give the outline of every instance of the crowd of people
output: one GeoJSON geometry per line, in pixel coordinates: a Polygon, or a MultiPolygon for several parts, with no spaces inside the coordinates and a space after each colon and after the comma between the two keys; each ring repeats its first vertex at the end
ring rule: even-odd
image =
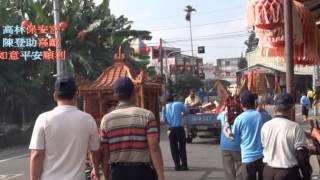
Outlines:
{"type": "MultiPolygon", "coordinates": [[[[115,82],[114,92],[119,104],[114,103],[108,104],[108,112],[102,119],[99,128],[91,115],[77,109],[76,104],[77,99],[76,95],[77,89],[74,77],[59,77],[55,83],[54,99],[57,103],[57,107],[50,111],[41,114],[36,121],[29,147],[31,151],[30,164],[30,180],[44,179],[49,180],[63,179],[68,180],[79,180],[84,179],[85,163],[88,151],[92,165],[91,179],[99,179],[101,169],[105,180],[165,180],[161,149],[159,145],[160,133],[155,116],[151,111],[135,106],[135,89],[132,81],[128,78],[120,78],[115,82]]],[[[240,102],[243,112],[236,117],[232,124],[228,119],[228,105],[216,118],[221,121],[222,127],[220,145],[225,174],[227,179],[234,180],[306,180],[311,178],[312,170],[309,161],[309,152],[305,133],[298,123],[291,120],[294,107],[294,101],[291,95],[284,93],[279,94],[274,100],[274,113],[272,118],[264,108],[256,103],[256,96],[249,91],[243,91],[240,96],[240,102]]],[[[195,91],[191,90],[184,103],[175,101],[172,96],[168,96],[166,103],[162,110],[164,120],[169,127],[167,133],[169,137],[171,152],[176,171],[189,171],[186,149],[186,136],[182,119],[183,114],[190,113],[194,107],[199,106],[201,100],[195,95],[195,91]]],[[[320,140],[320,131],[314,128],[307,136],[320,140]]]]}

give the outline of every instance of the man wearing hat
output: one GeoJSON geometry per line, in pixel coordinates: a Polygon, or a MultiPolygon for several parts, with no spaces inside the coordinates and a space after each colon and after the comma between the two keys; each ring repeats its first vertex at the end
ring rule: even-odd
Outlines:
{"type": "Polygon", "coordinates": [[[114,92],[119,102],[119,104],[115,110],[105,115],[102,120],[100,128],[101,130],[101,141],[105,154],[105,161],[109,162],[110,168],[107,168],[110,180],[140,180],[144,179],[153,180],[164,180],[164,174],[163,163],[160,146],[159,145],[159,135],[158,124],[153,113],[151,111],[141,108],[135,106],[135,90],[132,80],[126,77],[124,77],[117,80],[114,85],[114,92]]]}
{"type": "Polygon", "coordinates": [[[263,160],[266,164],[263,175],[265,180],[286,180],[288,179],[293,180],[310,179],[312,171],[309,161],[307,143],[304,130],[300,126],[299,124],[291,120],[292,111],[294,107],[294,101],[291,95],[286,93],[281,93],[276,97],[274,111],[275,117],[271,120],[265,123],[262,129],[261,134],[261,139],[264,150],[263,152],[264,158],[263,160]],[[299,168],[301,170],[303,177],[300,176],[299,168]]]}
{"type": "Polygon", "coordinates": [[[224,127],[224,131],[229,139],[236,140],[240,140],[241,154],[242,164],[241,171],[241,175],[244,180],[262,180],[263,176],[263,160],[262,162],[263,154],[263,150],[261,142],[261,129],[263,125],[266,121],[270,119],[270,116],[265,116],[267,115],[256,110],[255,105],[255,96],[249,91],[245,91],[241,93],[240,98],[241,105],[244,111],[234,120],[234,123],[231,128],[231,134],[228,130],[228,126],[224,127]]]}
{"type": "Polygon", "coordinates": [[[30,180],[55,180],[59,179],[68,180],[83,180],[85,176],[85,160],[88,149],[91,153],[93,167],[93,171],[98,173],[99,149],[100,144],[97,126],[92,116],[77,109],[76,104],[77,99],[76,94],[77,89],[75,81],[73,77],[64,76],[57,79],[55,83],[54,95],[54,99],[57,103],[57,107],[50,111],[40,114],[35,123],[29,149],[31,150],[30,165],[30,180]]]}

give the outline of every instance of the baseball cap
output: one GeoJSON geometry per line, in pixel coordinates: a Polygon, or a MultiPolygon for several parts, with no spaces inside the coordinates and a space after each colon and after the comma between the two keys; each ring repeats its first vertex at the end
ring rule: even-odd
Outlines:
{"type": "Polygon", "coordinates": [[[75,79],[71,76],[61,76],[63,77],[59,77],[55,82],[55,91],[58,92],[68,93],[72,93],[76,92],[76,84],[75,79]]]}
{"type": "Polygon", "coordinates": [[[129,98],[131,95],[134,89],[134,85],[131,79],[127,77],[122,77],[118,79],[117,79],[114,85],[114,91],[117,96],[123,98],[129,98]]]}
{"type": "Polygon", "coordinates": [[[277,97],[276,95],[275,101],[275,105],[290,105],[294,104],[294,102],[293,98],[290,94],[286,93],[280,93],[277,97]]]}
{"type": "Polygon", "coordinates": [[[251,91],[246,90],[244,91],[240,94],[240,100],[241,104],[254,104],[255,102],[255,95],[250,92],[251,91]]]}

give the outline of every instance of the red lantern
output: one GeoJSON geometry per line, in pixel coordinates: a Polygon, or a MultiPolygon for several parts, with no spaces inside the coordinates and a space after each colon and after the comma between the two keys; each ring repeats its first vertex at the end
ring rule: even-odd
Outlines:
{"type": "Polygon", "coordinates": [[[68,27],[68,23],[65,21],[61,21],[59,24],[60,29],[64,30],[65,29],[68,27]]]}
{"type": "Polygon", "coordinates": [[[22,21],[22,25],[25,29],[26,28],[30,25],[30,21],[28,20],[24,20],[22,21]]]}
{"type": "Polygon", "coordinates": [[[87,33],[83,31],[82,31],[78,33],[78,37],[80,40],[84,40],[85,37],[87,33]]]}

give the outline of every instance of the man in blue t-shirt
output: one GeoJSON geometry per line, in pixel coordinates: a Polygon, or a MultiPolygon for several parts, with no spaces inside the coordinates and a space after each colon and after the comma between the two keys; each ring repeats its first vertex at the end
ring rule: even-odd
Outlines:
{"type": "Polygon", "coordinates": [[[241,166],[241,156],[240,141],[239,139],[232,141],[229,140],[223,132],[223,128],[226,126],[226,114],[227,110],[225,110],[218,115],[217,120],[221,121],[221,126],[222,126],[221,130],[220,143],[220,147],[222,155],[223,165],[226,178],[226,179],[231,180],[242,179],[240,178],[241,166]]]}
{"type": "Polygon", "coordinates": [[[183,125],[182,117],[182,113],[185,113],[184,114],[189,112],[188,108],[181,102],[174,102],[174,100],[173,96],[169,96],[167,99],[167,103],[165,106],[162,110],[162,116],[164,120],[169,127],[169,135],[170,147],[173,160],[175,165],[175,170],[177,171],[181,171],[179,170],[185,171],[189,170],[188,168],[186,150],[186,136],[185,131],[183,125]]]}
{"type": "Polygon", "coordinates": [[[241,153],[242,161],[242,174],[244,179],[249,180],[262,180],[263,176],[263,149],[261,141],[261,129],[263,125],[266,121],[270,120],[270,116],[265,112],[263,113],[255,110],[255,96],[249,91],[244,91],[240,96],[240,101],[243,108],[244,112],[239,115],[235,120],[233,126],[232,124],[231,133],[228,133],[227,128],[224,128],[225,133],[227,133],[229,139],[240,140],[241,153]]]}

